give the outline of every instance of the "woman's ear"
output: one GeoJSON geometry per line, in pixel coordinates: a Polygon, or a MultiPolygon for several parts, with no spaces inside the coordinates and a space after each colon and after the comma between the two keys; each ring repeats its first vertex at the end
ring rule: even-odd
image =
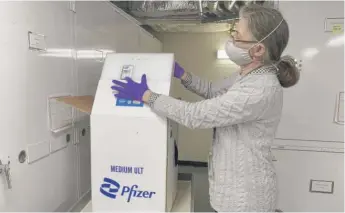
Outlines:
{"type": "Polygon", "coordinates": [[[264,45],[260,43],[256,45],[252,48],[252,56],[256,59],[262,59],[266,51],[266,49],[264,45]]]}

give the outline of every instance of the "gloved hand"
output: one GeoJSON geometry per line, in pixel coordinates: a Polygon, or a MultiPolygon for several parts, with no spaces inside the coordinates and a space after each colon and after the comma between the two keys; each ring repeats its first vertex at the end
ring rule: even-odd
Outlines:
{"type": "Polygon", "coordinates": [[[175,61],[174,70],[174,77],[180,79],[181,79],[181,78],[185,72],[183,68],[176,62],[175,61]]]}
{"type": "Polygon", "coordinates": [[[116,80],[111,81],[117,85],[110,87],[114,90],[118,92],[118,94],[115,94],[115,97],[123,99],[142,101],[143,96],[145,92],[149,89],[147,85],[146,75],[144,74],[141,79],[141,83],[137,83],[135,82],[130,78],[128,77],[124,79],[128,82],[126,83],[116,80]]]}

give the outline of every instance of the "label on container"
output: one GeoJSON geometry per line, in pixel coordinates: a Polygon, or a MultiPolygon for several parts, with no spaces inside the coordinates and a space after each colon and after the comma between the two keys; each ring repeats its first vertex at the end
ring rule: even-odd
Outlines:
{"type": "Polygon", "coordinates": [[[116,102],[116,106],[129,107],[143,107],[144,105],[144,103],[139,101],[132,100],[122,99],[117,99],[116,102]]]}
{"type": "Polygon", "coordinates": [[[123,184],[117,181],[107,177],[106,176],[100,186],[100,193],[107,197],[111,199],[120,199],[124,200],[128,203],[137,202],[142,199],[151,199],[156,196],[156,192],[151,190],[147,190],[146,188],[142,188],[139,184],[133,183],[135,184],[123,184]]]}
{"type": "Polygon", "coordinates": [[[122,68],[121,76],[120,79],[123,80],[127,77],[132,78],[133,70],[134,70],[134,66],[132,65],[124,65],[122,68]]]}

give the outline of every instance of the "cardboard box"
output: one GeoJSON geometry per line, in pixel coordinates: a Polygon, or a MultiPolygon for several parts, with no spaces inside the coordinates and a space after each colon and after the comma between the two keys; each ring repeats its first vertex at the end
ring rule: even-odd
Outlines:
{"type": "Polygon", "coordinates": [[[142,103],[129,100],[116,100],[111,88],[113,79],[121,79],[127,74],[135,81],[140,82],[142,74],[147,74],[148,87],[159,94],[170,95],[171,82],[174,63],[174,54],[119,54],[115,53],[107,55],[96,93],[95,100],[92,96],[66,97],[58,97],[57,100],[73,106],[80,111],[91,115],[91,157],[92,179],[92,201],[93,211],[170,211],[176,195],[177,181],[177,163],[175,146],[177,134],[173,122],[158,116],[142,103]]]}

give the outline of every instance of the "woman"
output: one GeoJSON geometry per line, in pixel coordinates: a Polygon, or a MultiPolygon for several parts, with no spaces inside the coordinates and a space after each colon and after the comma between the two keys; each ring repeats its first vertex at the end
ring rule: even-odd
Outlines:
{"type": "Polygon", "coordinates": [[[277,187],[275,170],[272,162],[270,149],[282,114],[283,96],[283,87],[289,87],[295,85],[299,78],[299,72],[296,66],[295,60],[288,56],[280,57],[288,42],[289,34],[288,26],[279,11],[269,7],[252,4],[241,9],[240,18],[235,31],[232,31],[230,38],[226,45],[225,49],[230,59],[241,67],[240,72],[235,81],[227,80],[216,83],[205,81],[194,75],[184,71],[177,63],[175,67],[174,76],[180,79],[183,85],[190,90],[204,97],[206,100],[194,103],[190,103],[155,93],[150,91],[146,83],[146,76],[143,75],[141,83],[137,83],[128,78],[126,83],[114,80],[115,85],[111,88],[119,92],[115,97],[122,98],[140,100],[146,103],[160,116],[164,116],[192,129],[198,128],[203,129],[214,128],[214,137],[209,159],[209,190],[211,206],[217,211],[233,212],[238,211],[252,211],[259,212],[275,210],[277,198],[277,187]]]}

